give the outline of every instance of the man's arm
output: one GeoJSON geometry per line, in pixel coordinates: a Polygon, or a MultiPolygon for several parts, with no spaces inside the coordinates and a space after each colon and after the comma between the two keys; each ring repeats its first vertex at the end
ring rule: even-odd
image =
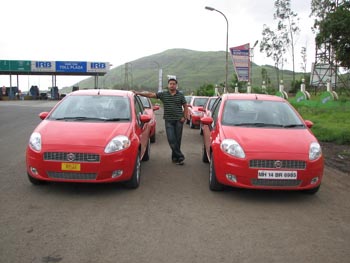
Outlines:
{"type": "Polygon", "coordinates": [[[134,91],[133,92],[134,94],[150,98],[157,98],[157,97],[156,93],[152,92],[144,91],[141,92],[132,90],[134,91]]]}
{"type": "Polygon", "coordinates": [[[187,103],[185,104],[183,104],[184,112],[184,118],[187,119],[188,112],[188,108],[187,103]]]}

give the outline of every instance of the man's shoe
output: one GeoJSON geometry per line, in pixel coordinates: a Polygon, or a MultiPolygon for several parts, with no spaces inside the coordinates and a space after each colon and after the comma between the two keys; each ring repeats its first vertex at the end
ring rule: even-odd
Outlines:
{"type": "Polygon", "coordinates": [[[178,165],[184,165],[184,160],[183,159],[179,159],[176,163],[178,165]]]}

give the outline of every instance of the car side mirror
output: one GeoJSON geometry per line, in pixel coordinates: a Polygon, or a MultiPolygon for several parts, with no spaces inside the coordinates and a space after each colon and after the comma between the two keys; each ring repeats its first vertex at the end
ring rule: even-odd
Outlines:
{"type": "Polygon", "coordinates": [[[209,117],[205,117],[201,118],[201,123],[204,125],[211,125],[213,122],[213,118],[209,117]]]}
{"type": "Polygon", "coordinates": [[[154,105],[153,107],[153,111],[156,111],[160,109],[161,108],[157,105],[154,105]]]}
{"type": "Polygon", "coordinates": [[[142,123],[146,123],[151,121],[151,116],[147,114],[141,114],[140,116],[140,120],[142,123]]]}
{"type": "Polygon", "coordinates": [[[42,112],[38,115],[41,120],[43,120],[48,116],[49,112],[42,112]]]}
{"type": "Polygon", "coordinates": [[[304,121],[306,126],[310,129],[312,128],[314,124],[313,123],[313,122],[309,120],[306,120],[304,121]]]}

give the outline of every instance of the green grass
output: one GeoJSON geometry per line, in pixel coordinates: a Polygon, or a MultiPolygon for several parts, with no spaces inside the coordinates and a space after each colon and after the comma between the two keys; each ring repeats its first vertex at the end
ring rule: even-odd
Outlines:
{"type": "Polygon", "coordinates": [[[295,107],[304,119],[311,120],[314,124],[312,131],[317,138],[321,141],[328,142],[333,142],[339,144],[350,144],[350,99],[341,98],[337,101],[330,101],[326,103],[322,103],[320,97],[315,97],[310,100],[298,102],[290,98],[290,103],[295,107]]]}

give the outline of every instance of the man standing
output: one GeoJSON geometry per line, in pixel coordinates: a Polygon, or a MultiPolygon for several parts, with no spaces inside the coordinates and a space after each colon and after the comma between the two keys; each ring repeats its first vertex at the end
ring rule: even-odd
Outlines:
{"type": "Polygon", "coordinates": [[[137,95],[144,96],[150,98],[155,98],[159,99],[163,102],[164,108],[164,114],[163,118],[165,122],[165,126],[168,142],[172,151],[171,157],[173,162],[179,165],[183,165],[185,159],[184,155],[181,151],[181,142],[183,129],[183,125],[185,122],[188,110],[186,101],[184,95],[177,90],[177,80],[171,77],[168,81],[168,91],[160,91],[156,93],[150,92],[144,92],[132,91],[137,95]]]}

